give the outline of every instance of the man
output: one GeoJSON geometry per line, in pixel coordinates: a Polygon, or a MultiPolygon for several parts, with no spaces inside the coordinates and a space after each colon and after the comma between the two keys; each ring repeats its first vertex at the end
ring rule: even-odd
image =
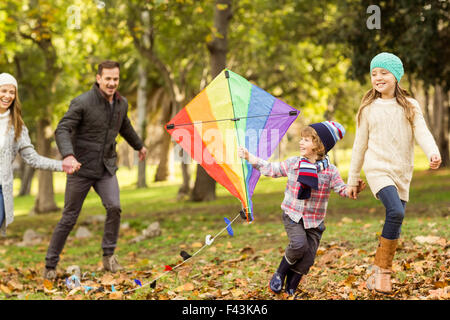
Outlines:
{"type": "Polygon", "coordinates": [[[119,233],[121,209],[119,195],[119,188],[116,174],[116,138],[119,133],[134,149],[139,151],[139,160],[144,161],[147,151],[142,141],[133,128],[127,115],[128,101],[117,92],[119,83],[120,67],[119,62],[105,61],[98,65],[98,70],[95,83],[90,91],[86,92],[72,100],[67,112],[60,121],[55,132],[57,145],[63,157],[63,167],[70,171],[80,168],[78,172],[67,176],[64,210],[61,218],[54,231],[47,251],[44,278],[51,280],[56,279],[56,267],[67,238],[76,223],[78,217],[87,194],[92,186],[100,197],[106,210],[106,218],[102,243],[103,257],[103,265],[106,270],[114,272],[122,269],[114,253],[119,233]]]}

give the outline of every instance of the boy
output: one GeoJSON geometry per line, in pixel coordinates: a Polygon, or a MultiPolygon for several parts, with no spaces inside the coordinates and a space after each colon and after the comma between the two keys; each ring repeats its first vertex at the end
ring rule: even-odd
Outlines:
{"type": "MultiPolygon", "coordinates": [[[[283,211],[282,218],[289,240],[286,250],[279,267],[272,277],[269,284],[270,290],[277,294],[281,292],[286,279],[285,290],[290,296],[294,294],[302,276],[307,273],[313,264],[322,234],[325,229],[324,222],[329,196],[332,189],[342,197],[348,197],[346,190],[346,185],[343,181],[336,167],[330,163],[327,154],[334,146],[337,141],[343,138],[346,129],[340,124],[331,120],[310,125],[301,130],[300,151],[300,156],[289,158],[282,162],[270,163],[251,154],[243,146],[239,150],[239,156],[247,160],[254,168],[259,170],[263,175],[271,177],[288,177],[284,200],[281,205],[283,211]]],[[[365,183],[359,178],[358,193],[365,189],[365,183]]]]}

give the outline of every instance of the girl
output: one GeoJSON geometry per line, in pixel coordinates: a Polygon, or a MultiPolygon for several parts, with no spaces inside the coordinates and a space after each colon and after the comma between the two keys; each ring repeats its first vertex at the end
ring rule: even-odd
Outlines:
{"type": "Polygon", "coordinates": [[[25,162],[32,167],[45,170],[62,171],[62,161],[54,160],[43,157],[37,154],[29,138],[28,131],[23,122],[21,115],[21,105],[18,94],[18,87],[16,79],[11,75],[3,72],[0,76],[0,232],[4,237],[6,234],[6,228],[13,220],[13,162],[18,152],[25,162]]]}
{"type": "Polygon", "coordinates": [[[395,253],[405,211],[405,206],[409,198],[409,186],[413,175],[414,143],[414,138],[430,160],[430,168],[436,169],[440,166],[441,160],[438,148],[430,132],[427,127],[420,108],[418,102],[398,85],[404,73],[402,61],[393,54],[384,52],[375,56],[370,63],[370,67],[372,88],[364,96],[357,114],[357,127],[350,166],[347,191],[350,197],[355,198],[361,168],[363,168],[369,185],[375,197],[381,200],[386,210],[385,222],[376,252],[374,264],[371,269],[371,274],[366,283],[368,288],[384,293],[391,293],[391,275],[392,261],[395,253]]]}

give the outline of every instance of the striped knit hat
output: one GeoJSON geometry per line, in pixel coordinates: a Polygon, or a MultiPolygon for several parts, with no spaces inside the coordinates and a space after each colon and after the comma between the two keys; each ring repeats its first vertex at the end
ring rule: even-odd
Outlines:
{"type": "Polygon", "coordinates": [[[341,140],[345,134],[345,129],[340,123],[332,121],[326,121],[318,123],[310,124],[310,127],[314,128],[322,142],[325,148],[327,153],[333,148],[337,141],[341,140]]]}

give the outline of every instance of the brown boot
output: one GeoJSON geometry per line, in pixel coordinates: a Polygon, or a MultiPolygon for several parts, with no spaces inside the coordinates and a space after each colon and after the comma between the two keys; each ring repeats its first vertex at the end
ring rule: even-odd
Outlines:
{"type": "Polygon", "coordinates": [[[384,293],[389,293],[392,291],[391,280],[391,275],[392,263],[395,253],[397,247],[398,239],[392,240],[380,237],[379,245],[376,252],[374,264],[372,271],[372,273],[366,282],[367,288],[371,290],[373,289],[379,292],[384,293]]]}

